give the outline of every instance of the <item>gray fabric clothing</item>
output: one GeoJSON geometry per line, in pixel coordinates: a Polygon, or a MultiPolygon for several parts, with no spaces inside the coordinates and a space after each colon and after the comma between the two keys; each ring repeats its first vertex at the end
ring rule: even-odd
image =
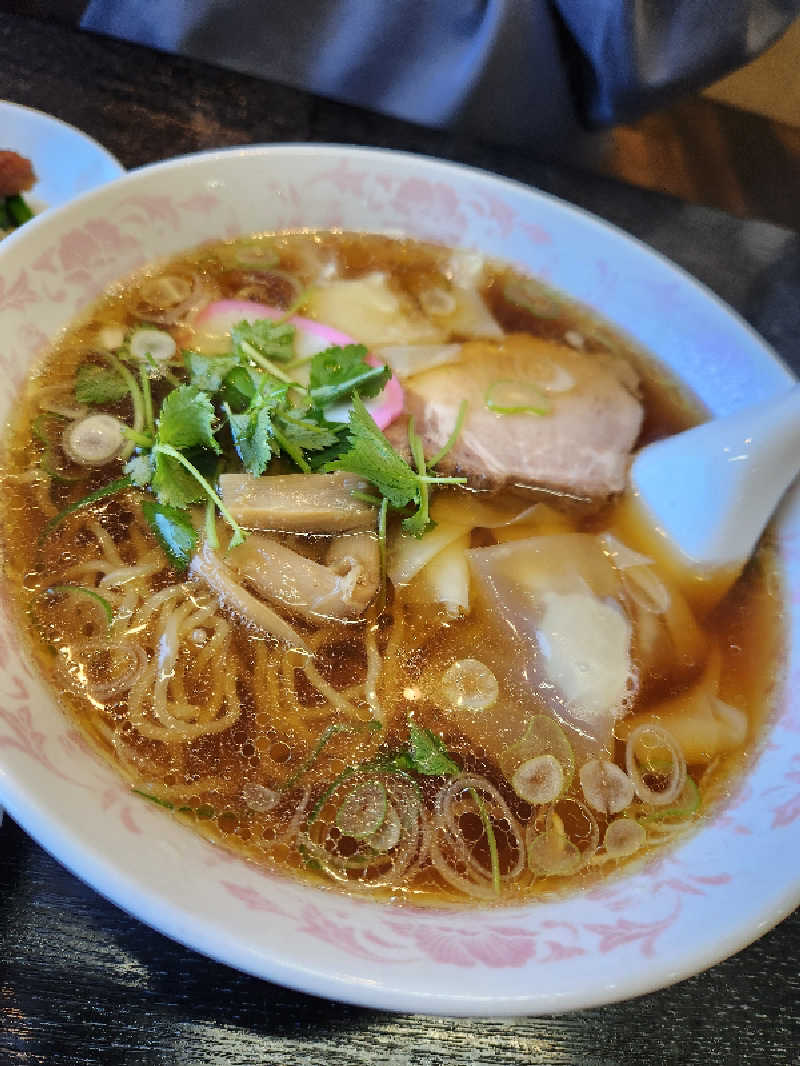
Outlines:
{"type": "Polygon", "coordinates": [[[215,63],[427,125],[462,128],[495,141],[532,145],[571,134],[579,123],[608,124],[655,107],[677,91],[712,80],[765,48],[800,10],[800,0],[90,0],[82,20],[83,27],[215,63]]]}

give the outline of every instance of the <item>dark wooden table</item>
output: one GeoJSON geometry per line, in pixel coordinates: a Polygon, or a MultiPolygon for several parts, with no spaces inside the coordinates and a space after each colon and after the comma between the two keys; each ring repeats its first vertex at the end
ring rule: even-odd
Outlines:
{"type": "MultiPolygon", "coordinates": [[[[7,818],[0,829],[0,1064],[128,1064],[383,1063],[394,1064],[526,1063],[559,1066],[690,1066],[787,1064],[800,1062],[799,911],[754,945],[706,973],[665,990],[622,1004],[554,1017],[456,1020],[389,1014],[318,1000],[245,976],[184,949],[126,915],[68,874],[7,818]]],[[[591,210],[625,228],[686,267],[745,315],[795,368],[800,370],[800,235],[764,221],[743,220],[515,152],[458,140],[255,80],[10,14],[0,14],[0,96],[51,112],[94,135],[129,168],[182,152],[242,143],[311,140],[397,147],[464,161],[528,182],[591,210]]]]}

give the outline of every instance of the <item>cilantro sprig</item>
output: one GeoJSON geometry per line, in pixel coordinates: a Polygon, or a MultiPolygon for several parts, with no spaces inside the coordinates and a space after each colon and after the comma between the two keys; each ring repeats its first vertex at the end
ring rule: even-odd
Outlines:
{"type": "MultiPolygon", "coordinates": [[[[357,774],[414,774],[425,777],[454,776],[462,771],[449,754],[443,740],[430,730],[419,727],[410,719],[408,744],[398,750],[382,753],[359,764],[346,767],[325,789],[314,805],[308,817],[309,825],[314,822],[329,799],[343,782],[357,774]]],[[[323,734],[326,743],[328,738],[323,734]]]]}
{"type": "Polygon", "coordinates": [[[410,425],[409,435],[411,447],[417,466],[416,471],[399,455],[371,417],[359,395],[355,393],[348,428],[348,450],[322,468],[326,472],[341,470],[361,476],[373,484],[394,509],[402,509],[413,505],[414,513],[403,520],[403,527],[408,532],[420,537],[432,524],[428,511],[428,490],[430,485],[465,484],[465,478],[436,476],[429,473],[422,452],[422,443],[410,425]]]}
{"type": "Polygon", "coordinates": [[[216,467],[215,459],[223,451],[216,437],[217,417],[210,396],[194,384],[177,386],[168,393],[161,406],[152,441],[141,445],[141,452],[126,465],[126,472],[138,488],[149,486],[156,498],[159,509],[143,508],[144,515],[173,565],[182,570],[188,563],[185,547],[189,540],[188,529],[192,524],[186,509],[191,504],[211,499],[233,532],[231,546],[242,543],[245,535],[220,498],[201,468],[216,467]]]}
{"type": "Polygon", "coordinates": [[[197,545],[198,536],[193,524],[184,511],[157,502],[151,499],[145,499],[142,503],[142,511],[148,523],[153,530],[158,541],[174,568],[182,571],[187,569],[197,545]]]}
{"type": "Polygon", "coordinates": [[[329,348],[315,355],[311,364],[309,383],[309,395],[312,405],[319,408],[348,401],[357,393],[364,400],[377,396],[391,377],[391,369],[385,365],[373,366],[366,362],[367,350],[365,346],[357,344],[350,345],[329,348]]]}
{"type": "Polygon", "coordinates": [[[83,364],[78,369],[75,380],[74,393],[77,400],[80,404],[95,405],[112,404],[121,400],[129,391],[128,383],[116,369],[103,367],[93,364],[83,364]]]}
{"type": "Polygon", "coordinates": [[[407,748],[389,757],[385,764],[386,767],[416,773],[423,776],[453,776],[460,773],[460,768],[450,755],[442,739],[430,730],[416,726],[413,721],[409,721],[409,739],[407,748]]]}
{"type": "Polygon", "coordinates": [[[338,443],[338,434],[326,426],[320,416],[308,404],[294,404],[293,393],[299,390],[267,373],[258,374],[248,373],[241,367],[231,371],[223,381],[222,393],[227,396],[222,405],[229,424],[234,446],[245,469],[255,476],[261,475],[272,458],[282,453],[287,454],[302,471],[307,472],[311,469],[304,453],[321,451],[338,443]]]}
{"type": "Polygon", "coordinates": [[[75,395],[89,405],[115,404],[129,392],[134,408],[134,427],[126,431],[128,439],[125,483],[153,494],[142,511],[174,568],[185,569],[198,540],[188,507],[205,502],[207,531],[215,537],[214,515],[217,511],[232,529],[231,547],[241,542],[245,535],[215,490],[216,478],[230,460],[231,444],[244,470],[256,477],[265,473],[273,460],[283,455],[303,472],[343,470],[361,476],[374,485],[385,537],[387,507],[404,512],[404,529],[420,537],[432,525],[427,500],[430,485],[462,483],[464,479],[437,476],[431,469],[449,448],[451,440],[434,460],[426,463],[421,440],[410,423],[409,441],[414,467],[398,454],[367,411],[363,401],[379,394],[392,375],[389,366],[371,364],[363,344],[332,345],[306,361],[295,359],[295,327],[285,319],[241,321],[231,329],[231,350],[219,356],[184,350],[185,381],[165,377],[172,386],[158,406],[158,395],[151,390],[149,368],[141,364],[138,383],[130,369],[113,354],[106,354],[108,368],[87,363],[77,369],[75,395]],[[291,379],[288,372],[309,361],[307,386],[291,379]],[[340,422],[332,409],[350,403],[349,422],[340,422]]]}
{"type": "Polygon", "coordinates": [[[250,360],[268,370],[273,368],[267,364],[291,362],[294,357],[295,326],[283,320],[260,319],[250,322],[243,320],[232,328],[231,333],[234,355],[241,360],[250,360]]]}

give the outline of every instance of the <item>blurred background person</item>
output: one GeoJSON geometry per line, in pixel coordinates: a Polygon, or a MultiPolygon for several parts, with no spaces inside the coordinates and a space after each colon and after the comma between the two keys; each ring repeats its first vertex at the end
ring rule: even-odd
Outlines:
{"type": "Polygon", "coordinates": [[[87,29],[207,61],[428,126],[458,130],[469,135],[554,155],[585,131],[632,120],[743,65],[773,42],[800,12],[800,0],[88,0],[29,0],[29,13],[67,15],[87,29]]]}

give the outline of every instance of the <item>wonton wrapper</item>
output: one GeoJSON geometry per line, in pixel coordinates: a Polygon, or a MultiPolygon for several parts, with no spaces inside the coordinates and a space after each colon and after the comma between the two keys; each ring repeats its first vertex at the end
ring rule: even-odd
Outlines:
{"type": "Polygon", "coordinates": [[[505,637],[488,650],[493,662],[489,663],[513,703],[530,708],[532,696],[584,742],[580,746],[599,753],[609,751],[614,722],[627,711],[636,685],[631,653],[633,627],[622,605],[620,579],[595,536],[578,532],[535,537],[468,552],[471,569],[494,623],[505,637]]]}

